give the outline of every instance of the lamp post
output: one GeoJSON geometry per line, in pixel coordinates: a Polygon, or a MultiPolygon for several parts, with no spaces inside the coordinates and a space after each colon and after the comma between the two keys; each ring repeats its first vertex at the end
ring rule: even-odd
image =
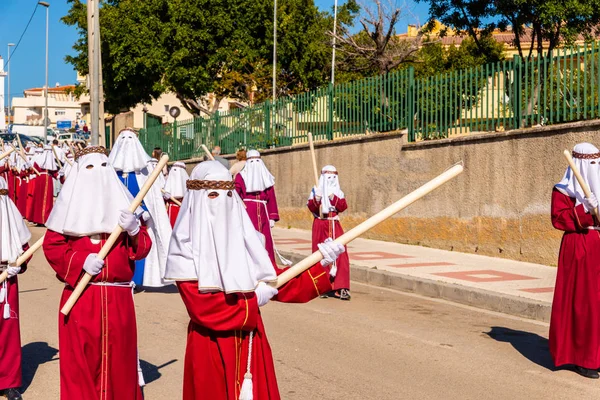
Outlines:
{"type": "Polygon", "coordinates": [[[10,126],[11,122],[11,114],[12,112],[10,96],[11,96],[10,90],[10,48],[16,45],[13,43],[8,43],[7,47],[8,47],[7,55],[8,59],[7,73],[8,91],[7,95],[8,109],[8,123],[10,126]]]}
{"type": "Polygon", "coordinates": [[[49,91],[48,82],[48,64],[49,60],[48,56],[49,32],[49,11],[50,3],[43,1],[38,1],[38,4],[46,8],[46,49],[45,72],[45,92],[44,90],[45,98],[44,121],[44,139],[47,144],[48,127],[49,123],[48,106],[48,89],[49,91]]]}

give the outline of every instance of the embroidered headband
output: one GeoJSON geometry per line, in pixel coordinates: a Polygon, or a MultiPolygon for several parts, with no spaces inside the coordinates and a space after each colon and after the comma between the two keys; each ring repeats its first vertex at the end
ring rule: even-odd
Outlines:
{"type": "Polygon", "coordinates": [[[187,180],[186,185],[189,190],[202,190],[206,189],[211,190],[235,190],[235,183],[232,181],[220,181],[198,180],[187,180]]]}
{"type": "Polygon", "coordinates": [[[84,156],[88,154],[97,153],[102,154],[106,156],[108,156],[108,152],[107,151],[104,147],[100,146],[90,146],[75,152],[75,160],[77,161],[79,158],[84,156]]]}
{"type": "Polygon", "coordinates": [[[586,154],[578,153],[574,151],[572,153],[573,158],[582,159],[596,159],[600,158],[600,153],[586,154]]]}

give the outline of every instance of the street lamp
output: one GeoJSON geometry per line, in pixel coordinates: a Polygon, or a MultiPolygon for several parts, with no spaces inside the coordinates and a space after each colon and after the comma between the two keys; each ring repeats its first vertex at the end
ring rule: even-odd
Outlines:
{"type": "Polygon", "coordinates": [[[43,1],[38,1],[38,4],[46,8],[46,45],[45,80],[45,105],[44,116],[45,114],[44,123],[45,128],[44,133],[44,138],[46,144],[47,142],[47,134],[49,121],[48,108],[48,64],[49,60],[48,56],[49,30],[49,11],[50,3],[43,1]]]}
{"type": "Polygon", "coordinates": [[[8,104],[8,123],[10,126],[11,122],[11,114],[12,112],[10,96],[11,96],[10,90],[10,48],[16,45],[13,43],[8,43],[7,47],[8,47],[7,55],[8,59],[8,67],[7,65],[8,73],[7,79],[8,83],[8,94],[7,92],[8,100],[7,98],[8,104]]]}

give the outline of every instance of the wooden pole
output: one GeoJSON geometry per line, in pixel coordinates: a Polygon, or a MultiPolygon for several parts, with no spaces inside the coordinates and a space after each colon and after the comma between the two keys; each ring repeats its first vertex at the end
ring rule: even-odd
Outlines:
{"type": "MultiPolygon", "coordinates": [[[[571,152],[567,150],[564,150],[564,155],[572,171],[584,193],[586,198],[590,198],[592,194],[591,191],[574,162],[571,152]]],[[[590,210],[594,216],[600,216],[598,208],[594,208],[596,209],[590,210]]]]}
{"type": "MultiPolygon", "coordinates": [[[[316,156],[314,148],[313,136],[311,132],[309,132],[308,135],[308,139],[311,156],[312,160],[313,168],[315,183],[316,188],[319,188],[319,177],[316,159],[316,156]]],[[[323,216],[321,208],[319,206],[319,215],[322,219],[324,217],[323,216]]],[[[316,197],[316,192],[315,195],[316,197]]]]}
{"type": "MultiPolygon", "coordinates": [[[[45,235],[44,235],[26,251],[20,256],[17,259],[14,266],[19,266],[23,264],[28,259],[42,246],[44,239],[45,235]]],[[[5,271],[0,274],[0,283],[4,282],[8,277],[8,273],[9,272],[5,271]]]]}
{"type": "MultiPolygon", "coordinates": [[[[454,166],[445,172],[386,208],[334,240],[337,244],[346,245],[352,241],[413,203],[463,172],[463,168],[462,163],[454,166]]],[[[310,268],[324,258],[318,250],[294,266],[284,271],[273,285],[277,288],[279,288],[292,279],[310,268]]]]}
{"type": "Polygon", "coordinates": [[[56,150],[55,152],[55,148],[54,145],[51,145],[52,150],[54,155],[56,159],[59,164],[59,165],[62,170],[63,165],[58,156],[56,150]]]}
{"type": "Polygon", "coordinates": [[[0,155],[0,160],[1,160],[7,157],[13,152],[15,151],[15,149],[13,146],[12,148],[1,154],[0,155]]]}
{"type": "Polygon", "coordinates": [[[70,149],[73,156],[74,158],[75,156],[75,152],[74,148],[71,143],[70,144],[67,140],[67,143],[70,149]]]}
{"type": "MultiPolygon", "coordinates": [[[[183,205],[182,204],[181,202],[176,199],[172,196],[171,195],[170,200],[179,206],[183,205]]],[[[161,189],[162,194],[167,193],[164,189],[161,189]]]]}
{"type": "MultiPolygon", "coordinates": [[[[22,157],[24,161],[28,162],[28,161],[22,149],[19,149],[18,154],[22,157]]],[[[38,176],[40,176],[41,175],[39,171],[32,165],[31,167],[38,176]]],[[[12,144],[9,145],[16,151],[16,150],[12,144]]]]}
{"type": "Polygon", "coordinates": [[[209,159],[212,161],[215,161],[215,159],[211,152],[209,150],[206,145],[202,144],[201,146],[204,151],[209,159]]]}
{"type": "MultiPolygon", "coordinates": [[[[163,168],[168,162],[169,156],[165,154],[161,158],[157,166],[148,178],[131,204],[129,208],[129,212],[135,212],[142,202],[144,198],[161,173],[163,168]]],[[[67,301],[62,308],[60,312],[64,315],[68,315],[72,308],[88,285],[93,278],[94,277],[86,272],[79,282],[67,301]]],[[[118,225],[111,234],[101,249],[97,256],[100,259],[104,259],[108,254],[124,230],[118,225]]]]}

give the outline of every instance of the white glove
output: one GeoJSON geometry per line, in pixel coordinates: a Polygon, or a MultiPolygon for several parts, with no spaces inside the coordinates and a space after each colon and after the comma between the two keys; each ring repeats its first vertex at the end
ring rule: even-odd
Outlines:
{"type": "Polygon", "coordinates": [[[587,198],[587,197],[583,199],[583,204],[587,211],[590,212],[598,207],[598,201],[594,193],[591,193],[591,197],[587,198]]]}
{"type": "Polygon", "coordinates": [[[315,199],[318,201],[320,201],[322,198],[322,193],[321,189],[315,186],[314,185],[313,190],[315,195],[315,199]]]}
{"type": "Polygon", "coordinates": [[[128,210],[122,210],[119,219],[119,225],[131,236],[135,236],[139,233],[140,225],[138,220],[135,215],[128,210]]]}
{"type": "Polygon", "coordinates": [[[21,271],[21,267],[19,266],[8,266],[7,268],[8,278],[11,278],[15,276],[21,271]]]}
{"type": "Polygon", "coordinates": [[[101,271],[105,263],[104,260],[100,260],[95,252],[91,254],[89,254],[84,263],[83,269],[88,273],[93,276],[98,275],[101,271]]]}
{"type": "Polygon", "coordinates": [[[342,245],[335,242],[330,238],[328,238],[322,243],[318,244],[319,251],[323,254],[323,259],[320,263],[324,266],[326,266],[334,263],[341,254],[345,252],[345,247],[342,245]]]}
{"type": "Polygon", "coordinates": [[[275,226],[275,220],[269,220],[270,224],[270,228],[274,228],[275,226]]]}
{"type": "Polygon", "coordinates": [[[268,285],[264,282],[260,282],[255,290],[256,295],[259,308],[267,304],[269,300],[271,300],[274,296],[278,294],[278,290],[272,286],[268,285]]]}
{"type": "Polygon", "coordinates": [[[164,193],[163,191],[163,195],[164,199],[168,200],[172,197],[170,193],[165,191],[164,193]]]}

